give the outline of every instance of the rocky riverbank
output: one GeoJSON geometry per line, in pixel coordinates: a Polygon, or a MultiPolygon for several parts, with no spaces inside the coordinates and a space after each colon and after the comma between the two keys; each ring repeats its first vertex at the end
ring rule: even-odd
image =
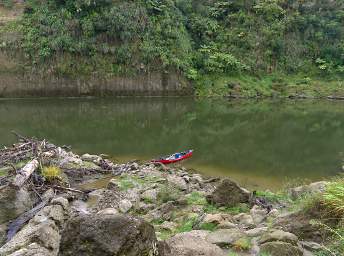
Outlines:
{"type": "Polygon", "coordinates": [[[338,237],[333,237],[332,231],[344,226],[343,216],[339,210],[328,219],[328,208],[321,196],[329,189],[329,182],[319,182],[290,189],[284,193],[273,193],[269,191],[248,191],[229,179],[206,177],[181,167],[168,167],[161,164],[143,163],[136,161],[123,164],[113,162],[103,155],[99,156],[86,154],[79,156],[64,148],[58,147],[47,142],[22,138],[20,143],[0,151],[1,218],[0,234],[1,242],[0,255],[130,255],[196,256],[261,255],[340,255],[343,248],[337,245],[344,242],[338,237]],[[25,168],[33,159],[38,161],[39,165],[21,187],[14,186],[18,175],[22,175],[25,168]],[[7,217],[5,213],[11,210],[12,214],[7,217]],[[50,173],[46,170],[56,170],[50,173]]]}

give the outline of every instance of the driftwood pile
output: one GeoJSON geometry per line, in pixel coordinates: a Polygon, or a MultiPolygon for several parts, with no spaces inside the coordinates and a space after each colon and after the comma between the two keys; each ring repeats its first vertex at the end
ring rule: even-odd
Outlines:
{"type": "Polygon", "coordinates": [[[19,142],[14,144],[10,147],[5,147],[2,149],[0,149],[0,168],[7,167],[11,171],[8,176],[2,178],[2,184],[7,180],[10,184],[6,184],[19,188],[26,182],[39,167],[41,162],[47,157],[52,155],[57,148],[55,145],[49,143],[44,140],[38,140],[34,138],[27,138],[14,132],[14,133],[18,138],[19,142]],[[16,164],[23,161],[27,162],[25,166],[18,170],[17,171],[16,164]],[[15,175],[14,179],[9,179],[14,175],[15,175]]]}
{"type": "Polygon", "coordinates": [[[0,148],[0,168],[9,171],[7,175],[0,177],[0,190],[11,189],[18,190],[25,189],[37,195],[38,200],[32,209],[24,213],[10,223],[8,229],[7,241],[9,241],[24,224],[29,220],[41,209],[49,202],[43,195],[50,190],[53,195],[60,192],[70,191],[71,192],[84,194],[84,192],[76,189],[62,186],[58,180],[55,182],[46,182],[38,169],[57,158],[61,152],[66,153],[63,149],[52,144],[44,140],[40,140],[33,138],[27,138],[14,132],[18,139],[18,142],[9,147],[0,148]],[[20,162],[26,163],[23,167],[19,168],[17,167],[20,162]]]}

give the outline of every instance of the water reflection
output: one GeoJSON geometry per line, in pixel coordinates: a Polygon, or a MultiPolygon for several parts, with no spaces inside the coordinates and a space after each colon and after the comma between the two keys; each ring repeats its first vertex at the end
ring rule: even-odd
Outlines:
{"type": "Polygon", "coordinates": [[[0,144],[4,145],[15,142],[10,130],[16,130],[26,135],[48,138],[54,143],[71,145],[76,152],[105,153],[120,159],[150,159],[156,156],[190,148],[196,149],[192,160],[188,161],[187,165],[209,174],[230,176],[250,186],[277,187],[287,178],[307,178],[311,180],[317,180],[330,175],[335,175],[340,169],[343,149],[344,129],[344,110],[342,102],[317,101],[289,101],[285,102],[259,101],[196,100],[188,98],[117,98],[113,99],[55,99],[33,100],[0,100],[0,144]]]}

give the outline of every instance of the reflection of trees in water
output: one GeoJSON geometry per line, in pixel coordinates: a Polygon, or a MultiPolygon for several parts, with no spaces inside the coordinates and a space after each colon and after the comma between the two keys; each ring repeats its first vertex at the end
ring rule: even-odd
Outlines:
{"type": "Polygon", "coordinates": [[[10,144],[9,131],[15,129],[25,134],[48,138],[59,144],[72,144],[79,152],[106,153],[114,155],[135,155],[149,158],[158,155],[190,148],[197,149],[193,161],[197,163],[218,166],[222,168],[234,169],[249,173],[258,171],[263,175],[281,175],[308,176],[310,172],[317,177],[335,170],[336,163],[340,164],[339,152],[343,151],[342,145],[344,122],[343,111],[338,102],[274,102],[236,101],[232,102],[222,101],[194,101],[190,99],[170,98],[117,98],[105,100],[94,99],[90,100],[71,99],[65,100],[0,101],[1,143],[10,144]]]}

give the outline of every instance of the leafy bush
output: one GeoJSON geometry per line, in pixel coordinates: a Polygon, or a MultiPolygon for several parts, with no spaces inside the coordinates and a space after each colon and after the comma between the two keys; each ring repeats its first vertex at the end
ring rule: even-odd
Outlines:
{"type": "MultiPolygon", "coordinates": [[[[79,0],[75,1],[69,0],[26,0],[23,18],[10,30],[0,36],[4,47],[23,53],[25,67],[60,75],[102,75],[107,76],[139,72],[162,71],[182,71],[187,78],[202,82],[202,75],[212,75],[227,74],[231,76],[241,74],[259,75],[273,72],[292,73],[301,72],[318,75],[344,75],[343,15],[344,1],[316,1],[311,6],[306,2],[270,0],[258,1],[208,1],[186,0],[149,0],[117,1],[103,0],[99,1],[79,0]],[[15,30],[21,34],[14,41],[9,34],[15,30]]],[[[248,88],[249,94],[253,94],[257,91],[248,88]]],[[[2,0],[3,5],[12,1],[2,0]]]]}

